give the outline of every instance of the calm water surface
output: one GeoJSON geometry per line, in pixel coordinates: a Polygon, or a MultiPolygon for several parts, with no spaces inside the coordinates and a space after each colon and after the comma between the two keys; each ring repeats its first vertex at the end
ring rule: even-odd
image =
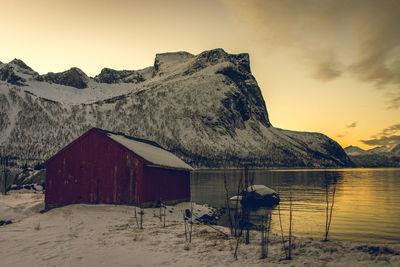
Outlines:
{"type": "MultiPolygon", "coordinates": [[[[394,168],[392,169],[350,169],[328,170],[249,170],[249,177],[254,180],[254,184],[262,184],[272,188],[280,193],[281,198],[280,207],[281,216],[284,229],[287,233],[289,214],[289,196],[292,195],[293,203],[293,221],[294,235],[298,236],[318,238],[323,239],[325,230],[326,186],[328,184],[330,201],[332,197],[333,188],[336,188],[331,227],[328,239],[343,240],[364,241],[382,243],[400,243],[400,169],[394,168]]],[[[236,195],[238,182],[242,174],[242,170],[207,170],[194,172],[191,179],[192,201],[199,203],[208,204],[215,207],[225,207],[224,175],[226,178],[230,197],[236,195]]],[[[278,208],[276,207],[271,210],[265,209],[260,209],[252,212],[252,218],[272,212],[272,231],[276,233],[280,230],[278,208]]],[[[227,225],[227,215],[220,220],[221,224],[227,225]]]]}

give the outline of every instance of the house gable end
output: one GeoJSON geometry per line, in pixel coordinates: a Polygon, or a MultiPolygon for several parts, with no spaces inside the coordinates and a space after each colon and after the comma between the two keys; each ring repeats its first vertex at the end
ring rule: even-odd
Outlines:
{"type": "Polygon", "coordinates": [[[82,135],[77,138],[70,143],[46,161],[45,163],[46,167],[50,162],[67,152],[71,147],[87,138],[89,136],[95,131],[95,128],[93,128],[89,130],[82,135]]]}

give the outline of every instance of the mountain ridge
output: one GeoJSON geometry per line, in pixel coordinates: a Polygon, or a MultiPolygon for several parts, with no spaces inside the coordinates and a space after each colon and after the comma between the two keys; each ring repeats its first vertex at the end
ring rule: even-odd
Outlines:
{"type": "Polygon", "coordinates": [[[381,167],[400,167],[400,144],[397,144],[389,146],[381,146],[366,150],[360,148],[356,146],[349,146],[343,149],[346,153],[358,167],[374,167],[372,168],[381,167]]]}
{"type": "Polygon", "coordinates": [[[344,147],[345,152],[349,155],[366,155],[384,153],[393,153],[391,154],[400,156],[400,144],[394,144],[396,145],[384,146],[380,146],[370,149],[365,150],[360,148],[356,146],[349,146],[345,148],[344,147]]]}
{"type": "MultiPolygon", "coordinates": [[[[14,84],[5,79],[0,82],[0,132],[3,136],[0,140],[0,154],[29,159],[46,159],[91,127],[97,127],[155,141],[173,152],[193,166],[202,167],[222,167],[239,166],[245,162],[261,167],[347,167],[353,164],[340,146],[334,141],[323,134],[296,132],[275,128],[271,125],[264,99],[254,77],[251,73],[249,55],[245,53],[234,55],[226,53],[223,49],[214,49],[195,55],[185,52],[178,52],[157,54],[153,66],[139,70],[114,70],[108,69],[93,78],[87,76],[86,87],[80,88],[66,78],[64,84],[56,83],[63,79],[46,80],[46,75],[39,75],[35,72],[29,72],[19,67],[12,69],[14,75],[24,80],[22,84],[14,84]]],[[[2,64],[0,71],[8,64],[2,64]]]]}

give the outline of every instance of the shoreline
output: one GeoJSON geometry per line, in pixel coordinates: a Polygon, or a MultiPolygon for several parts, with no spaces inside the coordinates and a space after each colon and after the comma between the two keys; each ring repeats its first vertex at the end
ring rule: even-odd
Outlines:
{"type": "MultiPolygon", "coordinates": [[[[43,193],[13,192],[9,195],[0,197],[0,214],[14,220],[12,224],[0,227],[0,257],[5,266],[41,266],[45,265],[76,266],[133,266],[158,266],[162,265],[183,266],[258,266],[262,265],[319,266],[400,266],[400,244],[383,244],[347,241],[332,241],[324,242],[310,238],[294,237],[293,244],[292,260],[285,260],[281,237],[271,233],[267,259],[261,259],[260,232],[251,231],[249,245],[239,243],[238,260],[234,260],[233,256],[236,239],[230,237],[229,228],[222,226],[193,225],[192,243],[187,242],[185,238],[183,215],[186,208],[190,208],[190,203],[181,203],[175,206],[167,206],[166,215],[166,228],[160,221],[158,208],[144,209],[143,229],[138,229],[133,213],[135,207],[120,205],[98,205],[76,204],[53,209],[41,215],[39,212],[43,204],[43,193]],[[220,232],[228,234],[228,238],[220,232]]],[[[199,216],[214,212],[212,207],[194,204],[193,212],[199,216]]]]}
{"type": "MultiPolygon", "coordinates": [[[[384,169],[382,170],[395,169],[400,169],[400,167],[340,167],[334,168],[336,167],[322,168],[317,168],[303,167],[305,168],[297,167],[249,167],[248,171],[249,170],[252,171],[254,170],[259,171],[257,170],[264,171],[331,171],[352,170],[369,170],[367,169],[375,170],[384,169]]],[[[217,171],[223,171],[227,170],[232,171],[240,171],[244,169],[245,168],[235,167],[211,168],[204,168],[200,167],[195,169],[194,172],[198,172],[217,171]]]]}

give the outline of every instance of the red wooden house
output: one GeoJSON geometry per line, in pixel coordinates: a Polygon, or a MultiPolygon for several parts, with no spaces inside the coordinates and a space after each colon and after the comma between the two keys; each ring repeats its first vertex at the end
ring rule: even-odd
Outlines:
{"type": "Polygon", "coordinates": [[[45,199],[46,209],[74,203],[96,203],[127,204],[149,206],[160,200],[167,203],[185,201],[190,200],[190,172],[192,168],[173,154],[167,151],[157,144],[151,141],[130,137],[120,133],[116,133],[96,128],[92,128],[63,149],[58,153],[46,161],[46,182],[45,199]]]}

